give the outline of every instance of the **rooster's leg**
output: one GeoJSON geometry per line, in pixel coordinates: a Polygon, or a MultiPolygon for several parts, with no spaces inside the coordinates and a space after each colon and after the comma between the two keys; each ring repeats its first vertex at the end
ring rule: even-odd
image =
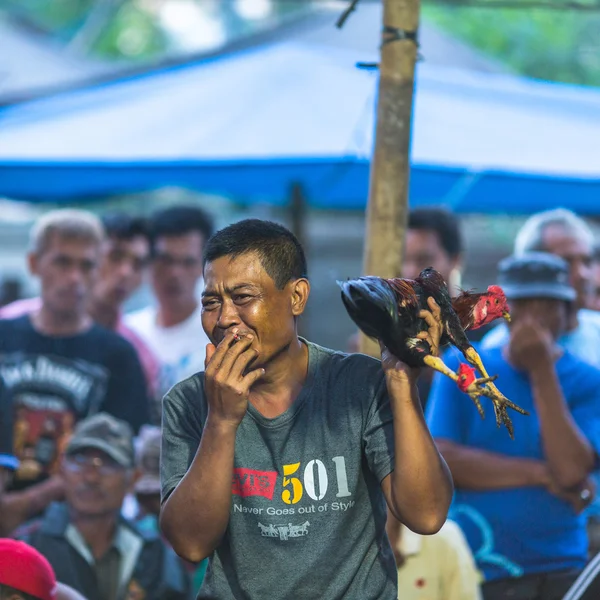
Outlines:
{"type": "MultiPolygon", "coordinates": [[[[447,366],[445,364],[440,358],[429,355],[426,355],[423,360],[426,365],[452,379],[456,383],[458,383],[459,376],[447,366]]],[[[480,392],[478,393],[479,388],[478,383],[487,383],[487,380],[492,380],[496,378],[488,378],[477,379],[471,385],[467,393],[474,403],[481,417],[484,418],[484,412],[479,399],[480,392]]]]}
{"type": "MultiPolygon", "coordinates": [[[[480,394],[484,395],[492,400],[494,407],[497,425],[499,426],[503,423],[507,428],[512,439],[513,428],[511,420],[507,413],[507,408],[511,408],[521,414],[528,415],[529,413],[515,404],[503,395],[500,391],[491,381],[486,387],[481,388],[480,394]]],[[[480,371],[484,378],[488,378],[489,376],[483,364],[479,355],[473,347],[469,347],[464,353],[467,360],[480,371]]]]}

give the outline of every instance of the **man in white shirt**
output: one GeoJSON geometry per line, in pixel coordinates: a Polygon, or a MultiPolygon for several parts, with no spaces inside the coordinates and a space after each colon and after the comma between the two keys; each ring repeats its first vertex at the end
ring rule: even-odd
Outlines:
{"type": "Polygon", "coordinates": [[[189,206],[175,206],[156,212],[151,219],[153,250],[151,270],[151,281],[157,304],[126,315],[124,322],[143,339],[159,358],[163,365],[161,377],[160,391],[163,395],[176,383],[203,369],[206,345],[209,341],[202,327],[201,318],[201,306],[198,300],[197,289],[201,283],[204,245],[213,232],[212,218],[201,208],[189,206]]]}

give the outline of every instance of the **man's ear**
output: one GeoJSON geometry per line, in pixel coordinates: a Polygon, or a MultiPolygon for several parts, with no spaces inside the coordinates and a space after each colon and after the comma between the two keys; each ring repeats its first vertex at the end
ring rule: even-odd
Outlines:
{"type": "Polygon", "coordinates": [[[307,279],[301,278],[289,283],[292,287],[292,312],[295,317],[300,316],[304,311],[310,292],[310,285],[307,279]]]}
{"type": "Polygon", "coordinates": [[[30,274],[36,276],[39,274],[38,269],[39,261],[39,257],[36,253],[30,252],[27,256],[27,261],[30,274]]]}

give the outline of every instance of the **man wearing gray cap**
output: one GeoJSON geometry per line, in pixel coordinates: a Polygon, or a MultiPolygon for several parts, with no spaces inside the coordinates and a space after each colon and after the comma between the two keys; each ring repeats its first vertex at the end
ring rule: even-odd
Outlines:
{"type": "Polygon", "coordinates": [[[134,524],[121,517],[121,508],[126,494],[134,485],[139,476],[135,466],[135,456],[132,431],[128,424],[106,413],[100,413],[78,423],[66,447],[62,464],[66,502],[51,504],[42,518],[22,527],[15,535],[37,549],[49,560],[59,580],[75,589],[90,600],[114,600],[118,598],[133,597],[149,600],[183,600],[189,598],[190,582],[181,562],[156,533],[138,531],[134,524]]]}
{"type": "Polygon", "coordinates": [[[515,441],[511,441],[489,418],[481,420],[452,384],[447,385],[442,376],[434,381],[427,417],[431,431],[452,472],[456,493],[450,515],[462,528],[486,580],[482,587],[484,600],[560,600],[586,563],[588,542],[583,512],[595,492],[588,476],[597,465],[600,446],[600,371],[558,346],[557,341],[568,325],[569,310],[577,292],[570,284],[568,263],[552,254],[533,252],[507,258],[500,263],[498,282],[503,288],[509,301],[512,317],[509,340],[503,346],[482,350],[481,355],[490,372],[499,375],[497,384],[505,394],[529,412],[530,416],[515,416],[515,441]]]}

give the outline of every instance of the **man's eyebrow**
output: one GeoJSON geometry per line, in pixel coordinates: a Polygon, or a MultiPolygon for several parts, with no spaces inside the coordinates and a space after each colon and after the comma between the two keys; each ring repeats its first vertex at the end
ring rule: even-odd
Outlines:
{"type": "MultiPolygon", "coordinates": [[[[231,287],[226,287],[225,292],[230,294],[241,289],[248,288],[257,289],[257,285],[250,283],[241,283],[235,285],[231,287]]],[[[213,296],[217,296],[220,294],[216,291],[212,290],[205,290],[201,294],[202,297],[213,296]]]]}

